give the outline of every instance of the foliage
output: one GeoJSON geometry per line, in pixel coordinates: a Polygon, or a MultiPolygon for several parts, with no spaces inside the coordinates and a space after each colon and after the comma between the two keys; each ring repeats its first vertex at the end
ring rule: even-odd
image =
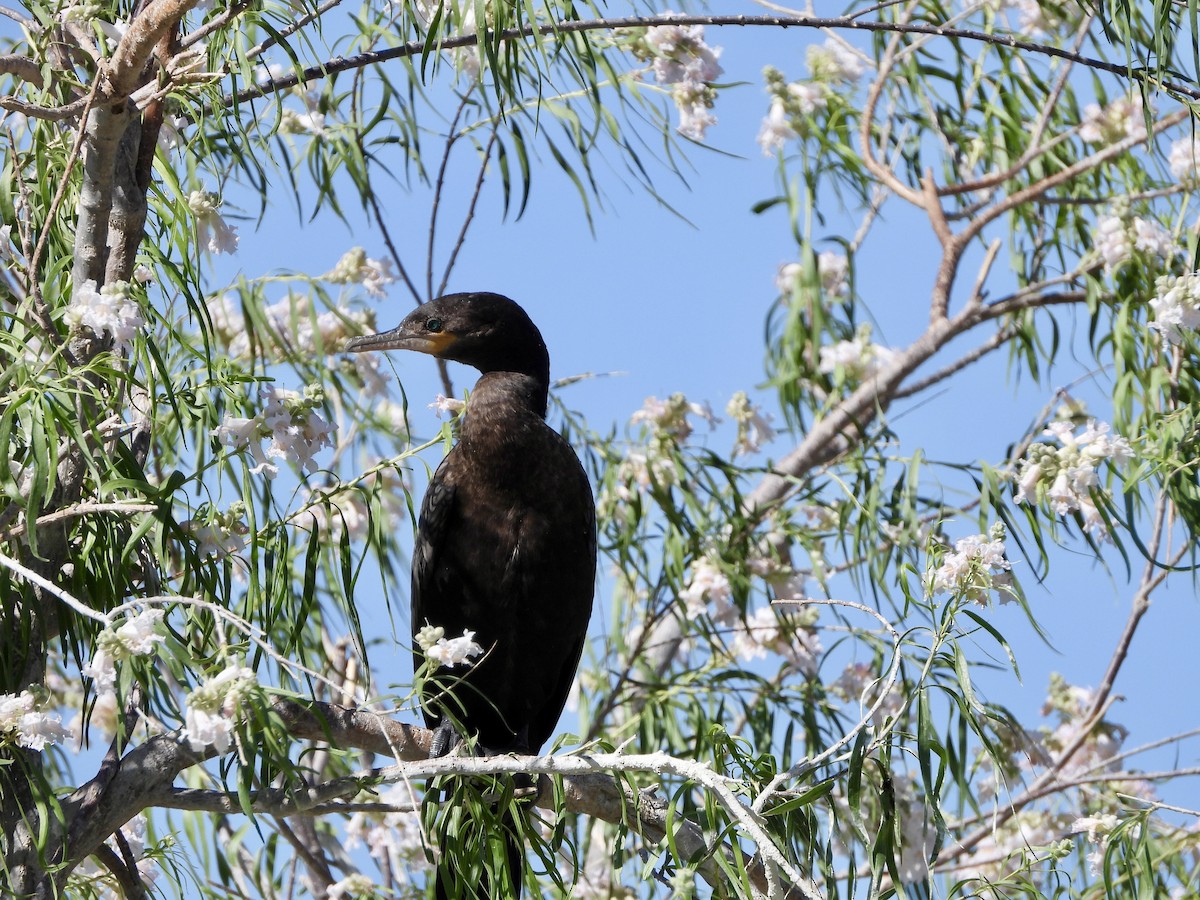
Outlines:
{"type": "MultiPolygon", "coordinates": [[[[529,894],[728,896],[1187,896],[1198,891],[1197,832],[1171,794],[1196,768],[1143,772],[1110,708],[1133,639],[1156,591],[1191,582],[1200,514],[1197,443],[1200,256],[1190,200],[1200,180],[1192,107],[1200,93],[1191,6],[1014,2],[855,4],[841,17],[694,15],[576,3],[230,3],[101,0],[3,7],[0,341],[0,707],[0,893],[31,897],[165,894],[328,897],[421,895],[440,855],[468,878],[504,884],[504,827],[522,832],[529,894]],[[703,138],[735,94],[709,41],[719,24],[800,29],[806,65],[768,66],[760,146],[778,162],[778,191],[756,207],[795,237],[796,254],[764,301],[767,394],[734,394],[723,430],[709,407],[680,395],[648,402],[621,431],[555,412],[592,470],[609,574],[579,681],[577,731],[541,758],[429,758],[406,673],[394,672],[415,500],[412,478],[453,436],[412,437],[406,395],[378,357],[339,353],[347,338],[375,329],[375,300],[403,292],[419,303],[445,291],[487,197],[511,220],[538,202],[541,181],[565,177],[589,221],[607,211],[617,180],[659,197],[660,181],[706,160],[703,138]],[[1053,681],[1043,723],[1027,722],[977,689],[981,672],[1018,666],[994,608],[1014,602],[1037,627],[1021,583],[1061,566],[1068,553],[1094,557],[1128,585],[1130,618],[1095,689],[1053,681]],[[932,450],[892,409],[958,385],[959,412],[985,401],[967,378],[1001,351],[1030,406],[1024,430],[983,458],[932,450]],[[299,220],[370,220],[387,257],[354,247],[328,272],[228,272],[240,228],[267,227],[292,206],[299,220]],[[866,272],[923,265],[929,297],[894,297],[910,326],[904,342],[886,345],[861,287],[866,272]],[[401,189],[428,220],[424,249],[394,238],[377,198],[401,189]],[[934,250],[899,260],[882,220],[890,213],[934,250]],[[364,619],[364,597],[385,595],[396,624],[364,619]],[[544,775],[537,793],[514,773],[544,775]]],[[[1192,753],[1183,730],[1159,736],[1192,753]]]]}

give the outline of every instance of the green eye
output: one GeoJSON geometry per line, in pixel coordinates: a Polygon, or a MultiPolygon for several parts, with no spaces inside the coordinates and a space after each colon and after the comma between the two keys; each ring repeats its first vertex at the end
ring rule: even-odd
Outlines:
{"type": "Polygon", "coordinates": [[[429,318],[426,323],[426,330],[433,333],[438,333],[442,331],[443,327],[443,324],[441,320],[437,318],[429,318]]]}

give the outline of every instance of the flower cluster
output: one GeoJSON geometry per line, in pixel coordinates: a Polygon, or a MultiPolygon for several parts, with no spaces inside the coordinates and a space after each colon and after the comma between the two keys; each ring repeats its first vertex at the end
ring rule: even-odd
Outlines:
{"type": "MultiPolygon", "coordinates": [[[[471,35],[477,32],[476,5],[470,0],[416,0],[412,7],[421,28],[426,31],[435,17],[440,18],[444,25],[449,24],[456,30],[458,35],[471,35]]],[[[451,52],[458,70],[469,78],[474,79],[478,77],[482,68],[482,61],[479,45],[454,49],[451,52]]],[[[407,6],[398,2],[397,6],[407,6]]]]}
{"type": "Polygon", "coordinates": [[[165,639],[155,631],[163,616],[162,609],[147,609],[114,628],[110,627],[99,634],[96,641],[96,649],[90,662],[83,666],[82,674],[93,679],[98,692],[109,692],[115,688],[117,662],[154,653],[156,645],[165,639]]]}
{"type": "Polygon", "coordinates": [[[761,448],[762,444],[774,440],[776,433],[771,424],[772,416],[768,413],[763,413],[757,405],[752,404],[744,391],[737,391],[726,406],[726,412],[736,423],[738,431],[733,453],[734,457],[744,454],[757,453],[761,448]]]}
{"type": "Polygon", "coordinates": [[[1157,222],[1139,217],[1128,219],[1118,215],[1110,215],[1101,218],[1096,225],[1095,249],[1107,272],[1111,272],[1120,264],[1132,258],[1135,251],[1165,260],[1173,258],[1179,251],[1178,244],[1170,232],[1157,222]]]}
{"type": "Polygon", "coordinates": [[[230,661],[224,670],[188,695],[183,736],[193,751],[200,752],[209,747],[215,748],[218,753],[225,753],[230,747],[237,714],[258,687],[257,679],[253,670],[230,661]]]}
{"type": "Polygon", "coordinates": [[[772,605],[758,609],[736,624],[730,650],[733,655],[743,660],[766,659],[769,652],[781,657],[787,667],[811,678],[817,673],[819,656],[824,650],[813,623],[798,616],[780,616],[772,605]]]}
{"type": "Polygon", "coordinates": [[[884,696],[884,683],[880,676],[872,666],[866,663],[855,663],[848,666],[829,687],[830,692],[848,702],[858,704],[865,710],[877,706],[871,713],[871,725],[878,730],[890,721],[897,719],[905,707],[904,693],[895,686],[884,696]]]}
{"type": "Polygon", "coordinates": [[[1140,94],[1135,93],[1131,97],[1117,98],[1103,107],[1095,103],[1089,104],[1084,108],[1082,121],[1079,128],[1079,136],[1086,143],[1098,145],[1109,145],[1128,138],[1144,140],[1147,136],[1142,98],[1140,94]]]}
{"type": "Polygon", "coordinates": [[[988,535],[979,534],[960,539],[955,544],[954,551],[943,554],[939,566],[930,574],[929,583],[930,593],[947,593],[984,606],[990,592],[994,590],[1000,593],[1001,602],[1008,602],[1016,595],[1010,572],[1011,564],[1005,557],[1004,526],[997,522],[988,535]]]}
{"type": "Polygon", "coordinates": [[[86,327],[98,336],[109,335],[113,340],[114,350],[119,353],[130,349],[133,341],[145,323],[137,303],[129,296],[130,286],[125,282],[116,282],[106,285],[97,292],[95,280],[87,280],[76,289],[65,311],[65,321],[73,328],[86,327]]]}
{"type": "Polygon", "coordinates": [[[1168,166],[1173,176],[1183,185],[1189,187],[1200,185],[1200,147],[1195,136],[1188,135],[1173,142],[1168,153],[1168,166]]]}
{"type": "Polygon", "coordinates": [[[1018,489],[1014,497],[1015,501],[1034,504],[1046,499],[1055,515],[1064,516],[1077,511],[1082,517],[1085,531],[1103,538],[1108,532],[1108,525],[1091,498],[1091,491],[1099,485],[1097,467],[1106,460],[1115,465],[1123,464],[1132,458],[1132,450],[1127,440],[1121,436],[1109,437],[1109,425],[1090,418],[1079,434],[1073,422],[1061,420],[1050,423],[1042,434],[1057,439],[1059,446],[1044,442],[1035,443],[1028,450],[1018,472],[1018,489]]]}
{"type": "Polygon", "coordinates": [[[379,260],[368,258],[363,247],[355,247],[345,253],[331,271],[322,276],[323,280],[336,284],[362,284],[370,296],[382,299],[386,296],[385,286],[397,280],[392,269],[392,261],[387,258],[379,260]]]}
{"type": "Polygon", "coordinates": [[[1073,0],[1068,0],[1053,7],[1038,0],[1001,0],[1000,5],[1017,13],[1017,28],[1021,33],[1036,37],[1049,36],[1061,29],[1064,24],[1063,14],[1072,13],[1077,17],[1081,10],[1073,0]]]}
{"type": "Polygon", "coordinates": [[[246,512],[244,503],[238,501],[231,505],[225,513],[215,512],[206,521],[190,520],[181,523],[181,527],[195,538],[197,554],[202,557],[211,557],[219,560],[242,551],[246,547],[245,535],[249,532],[243,520],[246,512]]]}
{"type": "MultiPolygon", "coordinates": [[[[120,841],[114,836],[105,842],[105,848],[121,857],[127,852],[136,865],[136,873],[143,885],[152,884],[158,877],[160,870],[154,859],[146,855],[148,822],[144,814],[139,814],[120,827],[120,841]]],[[[74,876],[88,879],[87,889],[78,891],[81,896],[97,896],[97,882],[111,884],[114,889],[111,894],[100,894],[100,896],[125,896],[124,890],[118,889],[111,870],[95,861],[96,857],[89,857],[73,872],[74,876]]]]}
{"type": "Polygon", "coordinates": [[[392,878],[402,885],[409,873],[430,868],[426,845],[420,827],[420,815],[416,809],[418,803],[409,785],[402,782],[393,785],[377,797],[378,801],[397,810],[383,814],[372,812],[356,812],[346,825],[347,842],[345,846],[349,849],[365,844],[373,858],[387,869],[392,878]]]}
{"type": "Polygon", "coordinates": [[[834,375],[835,380],[856,383],[871,379],[891,365],[897,357],[897,351],[870,341],[871,330],[869,325],[864,324],[858,328],[854,339],[841,341],[820,348],[818,370],[822,374],[834,375]]]}
{"type": "MultiPolygon", "coordinates": [[[[309,521],[333,542],[339,542],[345,533],[352,542],[363,539],[369,530],[371,513],[367,499],[373,492],[379,499],[380,512],[388,523],[398,522],[406,516],[408,489],[396,469],[388,467],[377,470],[362,479],[360,491],[349,487],[332,490],[309,490],[305,511],[309,521]]],[[[389,530],[392,525],[386,524],[383,529],[389,530]]]]}
{"type": "Polygon", "coordinates": [[[737,610],[732,601],[732,587],[730,581],[717,565],[707,558],[702,558],[693,565],[691,578],[686,588],[678,593],[679,599],[684,602],[686,614],[690,620],[708,614],[717,622],[729,622],[735,617],[737,610]]]}
{"type": "Polygon", "coordinates": [[[213,433],[221,444],[239,450],[249,450],[257,463],[250,471],[255,474],[264,472],[272,479],[278,474],[278,467],[270,462],[271,458],[285,459],[306,472],[317,469],[313,458],[320,449],[333,446],[331,435],[337,429],[322,418],[318,411],[324,401],[324,393],[319,385],[310,385],[303,394],[281,388],[269,388],[263,393],[264,409],[253,418],[227,417],[213,433]],[[272,441],[264,452],[261,441],[268,438],[272,441]]]}
{"type": "Polygon", "coordinates": [[[418,631],[415,640],[430,661],[442,667],[469,664],[476,657],[483,653],[484,648],[474,641],[475,631],[465,630],[461,636],[449,639],[445,638],[444,628],[427,624],[418,631]]]}
{"type": "Polygon", "coordinates": [[[1179,276],[1165,275],[1158,278],[1155,283],[1156,295],[1149,301],[1154,317],[1148,326],[1161,333],[1164,344],[1178,344],[1183,341],[1186,332],[1193,332],[1200,328],[1200,271],[1179,276]]]}
{"type": "Polygon", "coordinates": [[[657,439],[671,443],[682,443],[692,434],[693,428],[688,415],[695,415],[705,420],[711,429],[720,421],[713,413],[709,405],[691,402],[681,393],[675,393],[664,401],[652,396],[645,399],[643,407],[634,413],[630,420],[630,424],[647,424],[651,426],[657,439]]]}
{"type": "Polygon", "coordinates": [[[838,94],[837,89],[852,86],[860,79],[865,71],[865,63],[846,43],[830,36],[822,46],[813,45],[808,48],[806,59],[812,80],[788,82],[778,69],[769,66],[763,70],[767,91],[771,98],[768,114],[763,121],[757,140],[765,155],[771,156],[789,141],[809,131],[808,120],[820,110],[825,109],[838,94]]]}
{"type": "Polygon", "coordinates": [[[222,201],[216,193],[196,190],[188,194],[187,205],[196,218],[198,244],[210,254],[233,253],[237,252],[239,240],[236,227],[228,225],[218,211],[222,201]]]}
{"type": "Polygon", "coordinates": [[[38,710],[36,698],[27,690],[19,694],[0,694],[0,745],[7,743],[40,752],[47,745],[65,739],[69,734],[63,727],[59,716],[38,710]]]}
{"type": "MultiPolygon", "coordinates": [[[[848,293],[849,283],[849,260],[845,255],[831,251],[824,251],[817,255],[816,263],[818,279],[825,294],[831,297],[842,297],[848,293]]],[[[803,275],[804,265],[798,262],[791,262],[781,265],[776,275],[775,286],[786,301],[792,297],[803,275]]]]}
{"type": "MultiPolygon", "coordinates": [[[[722,49],[709,47],[704,41],[704,27],[699,25],[659,25],[648,28],[644,36],[635,41],[632,50],[637,59],[650,62],[657,83],[672,86],[672,96],[680,115],[679,133],[698,141],[703,139],[706,129],[718,121],[710,112],[715,101],[716,91],[711,85],[723,72],[718,60],[722,49]]],[[[669,17],[676,15],[668,10],[662,15],[669,17]]]]}

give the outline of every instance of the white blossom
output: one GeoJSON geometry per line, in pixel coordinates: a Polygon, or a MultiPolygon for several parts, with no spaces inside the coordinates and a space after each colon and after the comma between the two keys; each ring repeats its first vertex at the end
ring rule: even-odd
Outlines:
{"type": "Polygon", "coordinates": [[[662,401],[653,396],[646,398],[642,408],[635,412],[630,419],[631,424],[648,424],[652,426],[658,438],[675,442],[683,442],[691,435],[693,428],[688,416],[694,415],[706,421],[711,429],[720,421],[713,413],[708,403],[700,403],[690,402],[682,393],[677,393],[662,401]]]}
{"type": "Polygon", "coordinates": [[[832,296],[844,296],[848,291],[849,267],[849,261],[846,255],[832,251],[822,251],[817,258],[817,268],[822,287],[826,293],[832,296]]]}
{"type": "Polygon", "coordinates": [[[1001,603],[1013,600],[1010,594],[1011,577],[1007,574],[1012,565],[1005,557],[1004,530],[1002,525],[994,525],[991,535],[977,534],[956,541],[954,550],[945,554],[930,580],[931,593],[950,593],[983,606],[990,591],[999,590],[1001,603]]]}
{"type": "Polygon", "coordinates": [[[95,280],[87,280],[75,290],[65,312],[65,321],[72,327],[87,327],[98,336],[109,335],[113,340],[114,350],[119,353],[130,349],[133,341],[144,325],[144,320],[137,304],[129,295],[129,285],[125,282],[117,282],[106,285],[97,292],[95,280]]]}
{"type": "Polygon", "coordinates": [[[1141,95],[1136,93],[1127,98],[1117,98],[1102,108],[1093,102],[1085,107],[1079,131],[1080,138],[1089,144],[1108,145],[1129,138],[1144,140],[1147,135],[1141,95]]]}
{"type": "Polygon", "coordinates": [[[1149,301],[1154,315],[1149,327],[1161,333],[1164,344],[1181,344],[1186,335],[1200,328],[1200,271],[1179,276],[1167,275],[1158,277],[1155,282],[1156,296],[1149,301]]]}
{"type": "Polygon", "coordinates": [[[153,653],[157,644],[165,640],[156,630],[164,615],[163,609],[153,608],[145,610],[122,622],[119,626],[107,628],[97,636],[96,649],[90,662],[82,667],[81,672],[84,676],[92,678],[98,691],[105,692],[115,688],[117,662],[139,656],[149,655],[153,653]]]}
{"type": "Polygon", "coordinates": [[[771,424],[772,416],[768,413],[763,413],[760,407],[751,403],[746,393],[742,391],[737,391],[726,406],[726,413],[737,423],[738,433],[733,452],[734,456],[758,452],[763,444],[775,439],[776,434],[771,424]]]}
{"type": "MultiPolygon", "coordinates": [[[[784,101],[776,96],[772,101],[767,115],[763,120],[758,136],[757,141],[762,148],[764,155],[770,156],[785,146],[786,142],[797,137],[797,132],[790,126],[791,119],[787,112],[784,101]]],[[[800,265],[794,263],[789,265],[800,265]]]]}
{"type": "Polygon", "coordinates": [[[717,622],[731,620],[736,614],[736,608],[732,602],[732,587],[727,577],[717,566],[707,559],[701,559],[693,565],[691,578],[686,588],[679,593],[679,599],[683,601],[689,618],[695,618],[707,613],[717,622]]]}
{"type": "Polygon", "coordinates": [[[255,474],[264,472],[272,479],[278,474],[278,468],[270,459],[283,459],[305,471],[313,471],[316,467],[314,456],[321,448],[333,446],[332,435],[336,428],[322,418],[317,410],[323,402],[323,392],[319,386],[313,384],[302,394],[275,386],[263,391],[264,409],[253,418],[227,416],[222,424],[213,433],[220,443],[237,450],[249,450],[257,463],[250,471],[255,474]],[[264,452],[261,441],[267,438],[272,440],[264,452]]]}
{"type": "Polygon", "coordinates": [[[879,704],[871,715],[872,726],[877,729],[883,727],[888,721],[897,718],[904,709],[904,698],[902,692],[894,686],[885,697],[882,693],[884,682],[870,665],[865,663],[855,663],[848,666],[830,686],[831,692],[849,702],[857,704],[865,710],[879,704]]]}
{"type": "Polygon", "coordinates": [[[353,873],[330,885],[326,892],[327,900],[350,900],[354,898],[374,896],[374,882],[368,877],[360,873],[353,873]]]}
{"type": "Polygon", "coordinates": [[[372,857],[381,864],[387,865],[392,878],[403,885],[409,871],[421,871],[429,868],[426,843],[422,835],[417,801],[410,786],[404,783],[397,783],[382,792],[377,798],[380,803],[395,808],[388,813],[368,812],[356,812],[346,825],[346,847],[350,850],[364,844],[372,857]]]}
{"type": "Polygon", "coordinates": [[[1089,419],[1079,432],[1076,425],[1062,418],[1048,424],[1043,434],[1058,441],[1059,447],[1040,441],[1029,448],[1018,472],[1018,489],[1014,496],[1015,502],[1036,503],[1044,496],[1053,514],[1062,516],[1077,512],[1083,517],[1085,531],[1098,537],[1107,537],[1108,526],[1089,494],[1100,487],[1097,466],[1106,461],[1118,467],[1132,459],[1132,449],[1125,437],[1109,435],[1109,424],[1089,419]]]}
{"type": "MultiPolygon", "coordinates": [[[[635,55],[650,62],[655,79],[659,84],[672,85],[672,97],[680,114],[679,132],[695,140],[703,140],[706,128],[718,122],[710,111],[716,98],[716,91],[710,86],[723,72],[718,60],[722,49],[710,47],[704,43],[704,26],[667,24],[649,27],[634,49],[635,55]]],[[[662,14],[668,17],[676,15],[669,11],[662,14]]]]}
{"type": "Polygon", "coordinates": [[[845,379],[856,382],[872,378],[889,367],[897,357],[897,351],[870,341],[870,327],[863,325],[858,331],[854,339],[841,341],[820,348],[819,355],[818,371],[824,374],[834,374],[841,373],[845,379]]]}
{"type": "Polygon", "coordinates": [[[219,754],[229,749],[237,716],[247,697],[258,685],[254,671],[230,660],[222,672],[207,681],[187,696],[186,702],[185,725],[182,735],[195,753],[212,746],[219,754]]]}
{"type": "Polygon", "coordinates": [[[429,409],[433,410],[439,419],[445,413],[454,416],[462,412],[466,407],[465,401],[454,398],[449,398],[439,393],[435,398],[433,402],[428,405],[429,409]]]}
{"type": "MultiPolygon", "coordinates": [[[[425,658],[442,666],[465,666],[484,651],[475,640],[475,631],[464,630],[460,636],[447,639],[441,635],[427,646],[418,638],[418,642],[425,651],[425,658]]],[[[443,631],[439,628],[434,630],[443,631]]]]}
{"type": "Polygon", "coordinates": [[[1094,243],[1095,249],[1103,263],[1106,271],[1112,271],[1120,264],[1130,259],[1135,251],[1168,260],[1178,254],[1179,249],[1176,241],[1169,231],[1156,221],[1135,217],[1128,221],[1119,215],[1107,215],[1097,221],[1094,243]]]}
{"type": "Polygon", "coordinates": [[[64,740],[70,735],[62,725],[58,715],[38,710],[36,698],[27,689],[19,694],[0,694],[0,743],[13,743],[30,750],[41,751],[48,745],[64,740]]]}
{"type": "Polygon", "coordinates": [[[789,667],[809,677],[815,676],[818,668],[818,657],[823,648],[815,629],[803,626],[795,622],[793,617],[781,617],[772,606],[766,606],[756,610],[748,616],[744,622],[738,621],[734,627],[734,634],[730,649],[733,655],[744,660],[765,659],[770,652],[781,657],[789,667]],[[780,625],[791,626],[786,629],[780,625]]]}
{"type": "Polygon", "coordinates": [[[1195,186],[1200,184],[1200,149],[1195,136],[1189,134],[1173,142],[1168,153],[1168,166],[1173,176],[1184,186],[1195,186]]]}
{"type": "Polygon", "coordinates": [[[207,191],[195,190],[190,193],[187,199],[188,207],[196,218],[198,244],[210,254],[233,253],[237,252],[239,240],[236,227],[228,225],[218,211],[221,202],[219,196],[207,191]]]}
{"type": "Polygon", "coordinates": [[[809,45],[806,52],[806,61],[813,79],[820,82],[852,84],[862,77],[866,69],[864,62],[855,52],[842,41],[833,37],[828,37],[822,45],[809,45]]]}
{"type": "Polygon", "coordinates": [[[323,280],[340,284],[361,283],[369,295],[381,299],[386,297],[385,286],[395,281],[396,277],[392,271],[392,262],[389,258],[377,259],[368,258],[363,247],[355,247],[345,253],[332,270],[323,276],[323,280]]]}

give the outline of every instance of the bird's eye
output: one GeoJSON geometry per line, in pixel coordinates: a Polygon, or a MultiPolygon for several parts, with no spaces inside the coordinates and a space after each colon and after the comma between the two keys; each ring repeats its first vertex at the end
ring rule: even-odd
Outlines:
{"type": "Polygon", "coordinates": [[[443,329],[443,324],[441,320],[437,318],[429,318],[426,323],[426,330],[433,333],[440,333],[443,329]]]}

